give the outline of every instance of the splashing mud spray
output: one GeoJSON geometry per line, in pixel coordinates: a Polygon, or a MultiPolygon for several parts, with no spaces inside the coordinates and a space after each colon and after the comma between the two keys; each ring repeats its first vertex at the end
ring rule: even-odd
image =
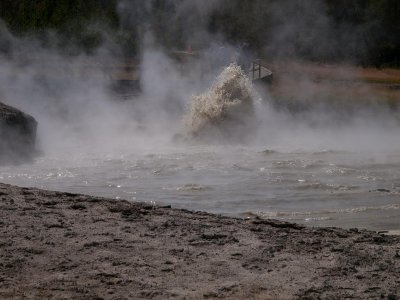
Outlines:
{"type": "Polygon", "coordinates": [[[255,127],[254,116],[255,118],[254,105],[254,92],[252,84],[241,68],[234,63],[227,66],[217,78],[209,90],[202,94],[192,97],[191,107],[185,118],[186,131],[189,137],[202,141],[208,142],[213,141],[242,142],[246,141],[255,127]]]}

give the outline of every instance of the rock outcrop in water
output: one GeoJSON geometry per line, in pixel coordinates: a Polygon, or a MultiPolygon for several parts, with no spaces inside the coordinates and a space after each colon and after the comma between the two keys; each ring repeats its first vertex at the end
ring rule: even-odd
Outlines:
{"type": "Polygon", "coordinates": [[[0,163],[15,163],[28,160],[35,154],[35,146],[37,123],[33,117],[17,109],[0,102],[0,163]]]}
{"type": "Polygon", "coordinates": [[[189,136],[198,139],[207,141],[212,140],[245,141],[254,127],[254,123],[253,88],[251,83],[240,67],[235,64],[231,64],[220,74],[216,81],[206,93],[192,97],[192,103],[190,111],[186,117],[185,123],[189,136]]]}

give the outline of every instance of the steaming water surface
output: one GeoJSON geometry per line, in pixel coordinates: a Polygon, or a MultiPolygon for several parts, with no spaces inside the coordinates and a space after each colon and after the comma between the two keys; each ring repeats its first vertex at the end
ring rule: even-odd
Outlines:
{"type": "MultiPolygon", "coordinates": [[[[322,226],[360,227],[378,230],[400,229],[400,144],[398,121],[376,115],[358,116],[344,125],[326,112],[307,114],[298,119],[274,110],[258,101],[254,101],[254,115],[243,103],[255,100],[247,79],[237,66],[231,65],[225,69],[207,92],[195,97],[190,115],[190,133],[195,137],[213,137],[212,142],[197,140],[201,145],[173,138],[174,134],[182,131],[183,107],[188,106],[187,100],[197,89],[188,84],[187,89],[183,88],[184,77],[173,78],[161,70],[152,73],[151,79],[158,74],[165,74],[156,80],[144,81],[158,84],[144,84],[143,95],[129,103],[118,103],[109,100],[101,82],[95,85],[74,80],[56,95],[49,95],[47,84],[43,87],[33,80],[20,79],[19,84],[9,84],[8,95],[14,105],[32,114],[39,122],[38,134],[44,153],[31,164],[0,167],[0,182],[34,187],[160,204],[170,204],[174,207],[240,216],[255,215],[322,226]],[[234,145],[216,145],[221,136],[234,145]],[[28,91],[40,91],[33,99],[28,91]],[[243,111],[247,111],[247,117],[243,119],[243,111]],[[255,123],[247,127],[249,119],[255,123]]],[[[149,66],[143,70],[153,70],[155,66],[149,66]]]]}
{"type": "MultiPolygon", "coordinates": [[[[11,53],[0,57],[0,100],[32,115],[38,122],[38,138],[43,154],[32,163],[16,166],[0,166],[0,181],[12,184],[161,204],[170,204],[175,207],[239,216],[257,215],[267,218],[275,218],[321,226],[361,227],[380,230],[400,229],[400,162],[399,111],[357,109],[350,116],[344,107],[343,113],[334,105],[328,109],[319,106],[295,115],[286,112],[284,100],[283,108],[275,109],[281,98],[271,102],[267,91],[257,93],[244,71],[235,64],[227,66],[238,49],[211,37],[207,47],[182,65],[159,49],[151,34],[144,40],[140,65],[134,71],[140,79],[141,93],[128,96],[131,101],[124,103],[109,89],[115,84],[110,75],[111,70],[120,65],[118,56],[113,58],[114,47],[105,45],[92,56],[65,57],[53,50],[44,48],[32,40],[18,38],[7,32],[11,53]],[[179,142],[172,137],[177,133],[191,137],[203,145],[193,145],[184,138],[179,142]],[[235,145],[215,145],[215,141],[230,143],[235,145]]],[[[325,90],[302,73],[300,85],[286,87],[305,98],[325,90]]],[[[337,96],[335,84],[325,102],[330,102],[337,96]]]]}
{"type": "Polygon", "coordinates": [[[400,211],[400,151],[381,153],[378,159],[373,153],[363,152],[319,151],[304,151],[278,152],[260,147],[230,146],[202,146],[173,145],[160,149],[155,148],[129,153],[97,154],[85,152],[72,155],[48,155],[37,159],[34,164],[0,168],[0,181],[25,186],[36,186],[42,188],[139,201],[154,202],[158,204],[170,204],[175,207],[239,216],[253,214],[321,226],[361,227],[378,230],[399,229],[400,211]]]}

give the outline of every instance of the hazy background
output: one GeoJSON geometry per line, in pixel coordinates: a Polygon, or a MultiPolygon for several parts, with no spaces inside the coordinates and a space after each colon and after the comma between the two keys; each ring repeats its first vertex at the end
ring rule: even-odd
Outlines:
{"type": "MultiPolygon", "coordinates": [[[[374,66],[397,66],[400,48],[398,30],[400,22],[397,17],[400,7],[396,1],[319,1],[273,0],[237,1],[218,0],[116,1],[13,1],[5,0],[0,2],[0,100],[32,114],[39,122],[39,143],[44,151],[52,150],[69,152],[68,148],[79,145],[92,151],[115,150],[123,146],[132,147],[153,146],[153,141],[168,142],[184,131],[183,118],[191,103],[191,97],[207,90],[217,75],[240,53],[252,58],[261,57],[270,62],[295,60],[303,62],[338,63],[339,78],[355,79],[354,69],[339,67],[343,64],[374,66]],[[129,101],[120,101],[112,87],[122,82],[124,71],[140,82],[140,92],[128,94],[129,101]],[[194,59],[183,65],[175,52],[185,50],[190,46],[196,54],[194,59]]],[[[284,96],[274,94],[273,88],[260,88],[256,95],[258,130],[253,142],[290,149],[306,147],[397,148],[398,111],[396,105],[389,107],[370,85],[360,82],[357,87],[358,93],[336,94],[338,86],[318,83],[305,73],[293,78],[285,67],[277,67],[275,76],[286,90],[284,96]]],[[[353,86],[342,85],[342,89],[353,90],[353,86]]]]}
{"type": "MultiPolygon", "coordinates": [[[[167,0],[161,1],[119,0],[61,0],[56,2],[49,0],[3,0],[0,4],[0,17],[13,34],[20,36],[35,36],[43,46],[56,48],[69,55],[77,55],[82,52],[93,54],[104,42],[119,45],[112,53],[128,57],[140,55],[144,34],[151,30],[159,44],[166,49],[185,49],[190,43],[195,49],[207,48],[208,43],[217,37],[232,44],[249,43],[251,50],[258,54],[271,58],[281,57],[285,58],[292,57],[316,61],[331,62],[347,61],[358,64],[379,66],[398,65],[400,48],[399,25],[400,3],[395,0],[349,0],[345,1],[317,0],[255,0],[251,1],[231,0],[167,0]]],[[[13,47],[3,30],[0,45],[0,52],[7,53],[12,52],[13,47]]]]}

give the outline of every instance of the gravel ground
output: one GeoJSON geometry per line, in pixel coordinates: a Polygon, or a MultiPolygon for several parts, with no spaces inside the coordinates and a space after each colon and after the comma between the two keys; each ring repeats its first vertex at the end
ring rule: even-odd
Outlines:
{"type": "Polygon", "coordinates": [[[400,299],[400,237],[380,234],[366,230],[330,228],[311,228],[300,225],[256,218],[248,219],[237,219],[200,212],[195,212],[145,204],[67,193],[55,192],[0,184],[0,299],[210,299],[217,298],[240,299],[338,299],[348,298],[365,299],[400,299]]]}

